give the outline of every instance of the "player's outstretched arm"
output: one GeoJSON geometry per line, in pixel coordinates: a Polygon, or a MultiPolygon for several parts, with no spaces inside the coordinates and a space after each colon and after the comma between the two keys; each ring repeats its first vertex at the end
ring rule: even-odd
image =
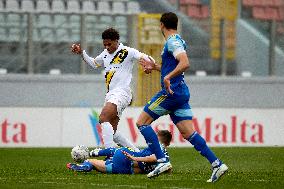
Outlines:
{"type": "MultiPolygon", "coordinates": [[[[75,54],[81,55],[84,61],[89,64],[89,65],[95,69],[99,67],[100,67],[100,63],[99,65],[96,61],[97,60],[93,58],[88,55],[85,50],[82,49],[80,44],[72,44],[71,49],[71,51],[75,54]]],[[[98,56],[97,61],[99,61],[100,57],[99,58],[98,56]]]]}
{"type": "Polygon", "coordinates": [[[149,156],[143,157],[135,157],[131,155],[127,152],[126,151],[122,151],[122,152],[125,156],[131,160],[139,162],[150,162],[148,163],[153,162],[157,162],[157,159],[155,155],[153,154],[149,156]]]}
{"type": "Polygon", "coordinates": [[[140,58],[139,60],[139,64],[144,68],[144,72],[148,74],[149,72],[150,74],[152,70],[160,71],[161,69],[161,65],[157,64],[153,58],[149,56],[146,58],[140,58]]]}

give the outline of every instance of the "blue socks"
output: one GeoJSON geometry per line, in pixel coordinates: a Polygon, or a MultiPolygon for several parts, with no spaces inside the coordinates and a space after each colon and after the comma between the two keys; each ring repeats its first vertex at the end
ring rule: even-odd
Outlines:
{"type": "Polygon", "coordinates": [[[222,164],[221,162],[215,155],[207,145],[205,140],[195,131],[187,140],[191,143],[198,152],[208,160],[213,167],[220,166],[222,164]]]}
{"type": "Polygon", "coordinates": [[[107,149],[102,149],[98,152],[98,156],[113,156],[115,152],[116,149],[114,148],[105,148],[107,149]]]}
{"type": "Polygon", "coordinates": [[[138,127],[138,128],[145,139],[147,144],[151,150],[156,156],[157,160],[164,161],[166,161],[165,154],[162,152],[158,138],[156,134],[150,125],[145,125],[138,127]]]}
{"type": "Polygon", "coordinates": [[[72,169],[79,172],[88,172],[92,171],[94,167],[89,161],[85,160],[84,162],[78,165],[74,165],[74,167],[72,169]]]}

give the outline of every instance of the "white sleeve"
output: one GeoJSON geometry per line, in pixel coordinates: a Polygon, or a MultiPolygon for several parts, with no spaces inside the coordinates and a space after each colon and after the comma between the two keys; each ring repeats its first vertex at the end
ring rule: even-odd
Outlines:
{"type": "Polygon", "coordinates": [[[175,58],[176,58],[178,54],[187,52],[185,51],[185,47],[182,41],[175,38],[171,38],[168,42],[168,51],[172,53],[175,58]]]}
{"type": "Polygon", "coordinates": [[[142,58],[148,61],[150,61],[150,59],[154,60],[155,63],[155,61],[152,57],[147,55],[143,53],[142,53],[136,49],[132,48],[130,48],[133,53],[133,58],[136,60],[140,60],[142,58]]]}
{"type": "Polygon", "coordinates": [[[88,56],[88,55],[84,49],[82,55],[84,61],[89,64],[89,65],[95,69],[99,67],[103,64],[103,59],[101,55],[101,54],[94,59],[94,58],[88,56]]]}

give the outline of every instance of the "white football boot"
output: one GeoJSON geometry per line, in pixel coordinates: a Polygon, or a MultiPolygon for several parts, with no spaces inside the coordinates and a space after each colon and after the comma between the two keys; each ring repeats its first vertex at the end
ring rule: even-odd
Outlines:
{"type": "Polygon", "coordinates": [[[154,170],[147,175],[148,178],[152,178],[159,175],[164,172],[168,171],[168,170],[172,169],[172,166],[170,162],[168,161],[166,162],[158,163],[158,164],[154,170]]]}
{"type": "Polygon", "coordinates": [[[207,182],[212,182],[212,183],[217,181],[223,174],[224,176],[224,173],[228,170],[228,166],[227,168],[226,164],[221,164],[223,165],[213,168],[212,174],[210,179],[207,180],[207,182]]]}

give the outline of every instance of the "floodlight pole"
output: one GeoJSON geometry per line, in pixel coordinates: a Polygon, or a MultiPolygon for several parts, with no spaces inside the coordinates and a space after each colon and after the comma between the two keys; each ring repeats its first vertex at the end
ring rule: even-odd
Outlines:
{"type": "MultiPolygon", "coordinates": [[[[80,37],[81,45],[82,49],[86,49],[86,26],[85,22],[86,16],[85,14],[81,14],[80,17],[80,37]]],[[[80,67],[80,73],[82,74],[86,74],[86,66],[84,61],[82,59],[80,67]]]]}
{"type": "Polygon", "coordinates": [[[269,75],[271,76],[275,76],[275,66],[276,68],[275,61],[275,50],[276,34],[276,21],[274,20],[273,19],[270,23],[270,35],[269,52],[269,75]]]}
{"type": "Polygon", "coordinates": [[[226,56],[226,22],[224,18],[220,20],[220,42],[221,46],[220,44],[221,61],[221,74],[222,76],[226,76],[227,71],[226,56]]]}
{"type": "Polygon", "coordinates": [[[27,54],[26,59],[28,71],[28,74],[33,74],[34,71],[33,66],[33,15],[32,13],[28,13],[28,23],[27,27],[28,25],[27,31],[28,35],[27,36],[27,54]]]}

